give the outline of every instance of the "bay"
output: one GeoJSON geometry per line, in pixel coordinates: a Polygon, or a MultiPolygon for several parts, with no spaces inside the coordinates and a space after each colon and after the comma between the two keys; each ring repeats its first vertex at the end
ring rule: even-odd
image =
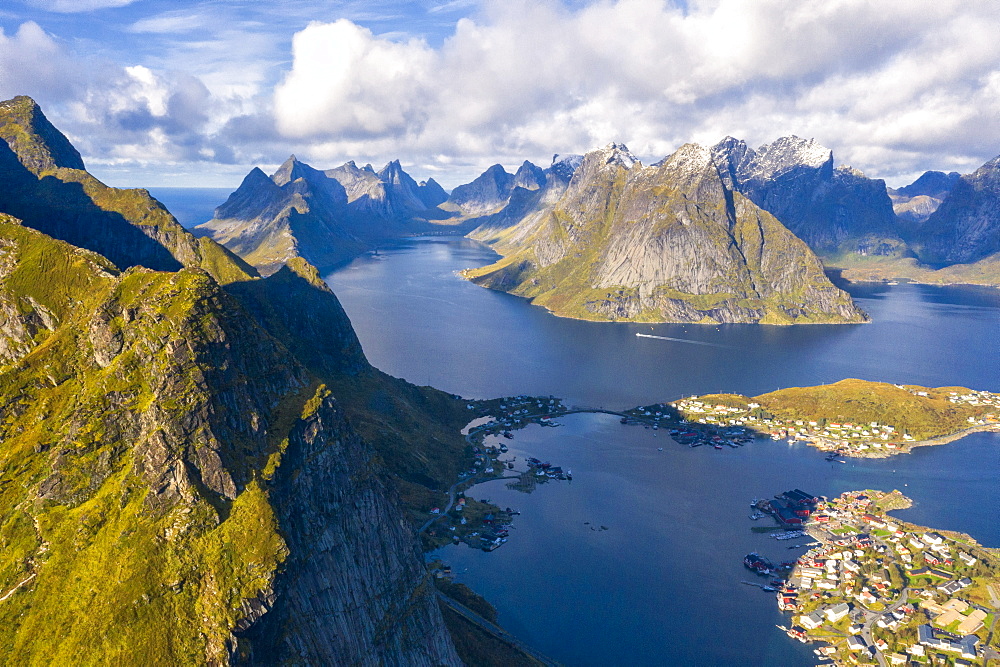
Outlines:
{"type": "MultiPolygon", "coordinates": [[[[498,607],[501,622],[516,635],[567,665],[807,665],[816,662],[809,648],[790,640],[773,626],[786,621],[769,594],[743,584],[742,554],[755,549],[777,560],[798,552],[751,530],[749,500],[797,487],[825,496],[860,488],[900,489],[915,500],[899,517],[922,524],[968,532],[987,545],[1000,546],[995,480],[1000,472],[1000,436],[985,433],[890,459],[828,463],[813,448],[761,440],[740,449],[683,448],[662,435],[599,414],[564,417],[561,429],[530,427],[514,434],[512,454],[538,456],[574,470],[573,482],[545,485],[530,496],[506,489],[501,481],[478,486],[470,494],[521,509],[509,542],[491,554],[450,546],[439,554],[453,565],[458,576],[498,607]]],[[[562,396],[571,404],[623,408],[712,391],[734,391],[751,395],[783,387],[819,384],[850,377],[934,386],[961,385],[1000,391],[1000,370],[995,352],[1000,324],[1000,290],[909,285],[854,285],[849,290],[874,321],[866,325],[779,327],[744,325],[704,326],[595,323],[557,318],[520,298],[479,288],[454,275],[459,269],[487,264],[497,257],[486,247],[465,239],[435,237],[402,241],[331,272],[326,278],[349,314],[370,361],[386,372],[471,398],[525,393],[562,396]],[[635,337],[640,332],[674,340],[635,337]]]]}

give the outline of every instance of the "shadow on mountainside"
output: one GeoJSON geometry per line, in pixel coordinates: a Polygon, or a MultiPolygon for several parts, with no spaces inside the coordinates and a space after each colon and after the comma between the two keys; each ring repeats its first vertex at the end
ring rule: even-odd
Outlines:
{"type": "Polygon", "coordinates": [[[183,267],[164,245],[149,236],[119,213],[105,210],[96,205],[80,183],[62,181],[54,176],[46,175],[40,179],[22,165],[17,156],[4,141],[0,140],[0,178],[5,186],[0,192],[0,210],[21,219],[25,225],[53,237],[101,254],[123,270],[138,264],[154,270],[176,271],[183,267]]]}

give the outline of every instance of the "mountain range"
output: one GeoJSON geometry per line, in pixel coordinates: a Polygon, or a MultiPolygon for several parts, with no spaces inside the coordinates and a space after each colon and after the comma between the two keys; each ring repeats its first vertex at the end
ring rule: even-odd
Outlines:
{"type": "MultiPolygon", "coordinates": [[[[459,428],[469,419],[464,400],[429,388],[418,388],[371,368],[339,302],[307,261],[294,256],[267,278],[213,240],[191,236],[148,192],[109,188],[87,173],[80,155],[28,97],[0,103],[0,447],[0,662],[7,664],[462,664],[431,588],[404,496],[437,502],[442,490],[468,462],[459,428]]],[[[427,187],[415,193],[441,198],[427,187]]]]}
{"type": "Polygon", "coordinates": [[[209,235],[256,267],[265,275],[274,272],[292,257],[301,257],[324,269],[376,247],[389,238],[438,231],[447,226],[451,216],[437,207],[447,199],[447,193],[432,179],[417,184],[403,169],[398,161],[393,161],[377,172],[369,164],[359,168],[353,161],[323,172],[301,162],[293,154],[269,177],[258,168],[253,169],[225,202],[215,210],[215,218],[195,228],[197,233],[209,235]]]}
{"type": "Polygon", "coordinates": [[[844,292],[831,285],[814,253],[774,217],[725,184],[708,149],[690,143],[656,165],[645,167],[621,144],[613,144],[584,156],[568,182],[553,187],[547,198],[539,191],[524,216],[508,227],[498,226],[494,216],[470,235],[489,243],[505,257],[493,265],[464,272],[466,277],[480,285],[524,296],[560,315],[585,319],[642,321],[799,323],[816,322],[860,322],[866,319],[844,292]]]}

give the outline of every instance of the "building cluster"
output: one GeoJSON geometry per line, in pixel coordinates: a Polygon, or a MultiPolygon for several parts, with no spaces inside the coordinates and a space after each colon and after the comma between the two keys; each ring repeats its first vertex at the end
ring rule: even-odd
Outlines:
{"type": "Polygon", "coordinates": [[[752,402],[743,407],[708,402],[695,398],[689,398],[670,404],[688,420],[696,423],[730,426],[742,426],[770,435],[774,440],[785,439],[806,441],[825,451],[852,451],[861,452],[871,449],[894,450],[915,439],[908,433],[897,431],[895,426],[872,421],[864,424],[802,419],[783,419],[770,414],[760,404],[752,402]]]}
{"type": "Polygon", "coordinates": [[[803,641],[821,641],[826,643],[815,652],[840,664],[863,664],[881,656],[888,664],[925,663],[945,654],[946,664],[963,664],[955,660],[981,660],[991,612],[965,593],[980,583],[1000,579],[1000,568],[969,553],[973,548],[936,532],[910,527],[882,514],[875,503],[883,497],[877,492],[851,492],[831,501],[819,502],[806,521],[806,530],[821,543],[803,554],[776,595],[780,609],[794,613],[795,625],[787,629],[789,635],[803,641]]]}

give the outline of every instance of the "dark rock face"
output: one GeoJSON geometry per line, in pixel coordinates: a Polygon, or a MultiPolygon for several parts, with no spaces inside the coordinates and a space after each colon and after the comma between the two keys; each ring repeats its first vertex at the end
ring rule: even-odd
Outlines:
{"type": "Polygon", "coordinates": [[[293,429],[275,483],[276,492],[272,497],[291,554],[276,585],[274,607],[245,633],[253,649],[251,664],[285,664],[460,665],[444,626],[411,529],[401,519],[395,494],[385,481],[370,449],[350,430],[332,398],[326,397],[316,412],[293,429]]]}
{"type": "Polygon", "coordinates": [[[914,240],[923,261],[948,264],[974,262],[1000,251],[1000,171],[1000,156],[986,163],[972,174],[961,177],[954,185],[949,195],[923,225],[914,240]]]}
{"type": "Polygon", "coordinates": [[[898,189],[891,193],[906,197],[926,196],[941,200],[947,196],[961,177],[958,172],[945,173],[940,171],[927,171],[911,184],[898,189]]]}
{"type": "Polygon", "coordinates": [[[466,273],[476,283],[529,297],[558,314],[587,319],[624,319],[647,321],[732,322],[857,322],[866,319],[845,294],[828,282],[815,255],[772,216],[726,186],[709,149],[688,144],[658,165],[643,167],[622,144],[614,144],[586,155],[554,203],[537,205],[511,228],[481,228],[474,233],[491,239],[505,258],[496,264],[466,273]]]}
{"type": "Polygon", "coordinates": [[[510,197],[514,182],[514,177],[505,170],[501,164],[494,164],[469,184],[459,186],[454,189],[448,201],[467,214],[479,215],[493,212],[505,205],[510,197]]]}
{"type": "Polygon", "coordinates": [[[833,168],[833,152],[811,141],[792,136],[779,139],[754,151],[742,141],[728,137],[712,148],[713,157],[725,182],[759,206],[776,216],[782,223],[818,253],[861,252],[859,242],[867,237],[898,239],[894,212],[883,181],[867,178],[861,172],[848,168],[833,168]]]}

